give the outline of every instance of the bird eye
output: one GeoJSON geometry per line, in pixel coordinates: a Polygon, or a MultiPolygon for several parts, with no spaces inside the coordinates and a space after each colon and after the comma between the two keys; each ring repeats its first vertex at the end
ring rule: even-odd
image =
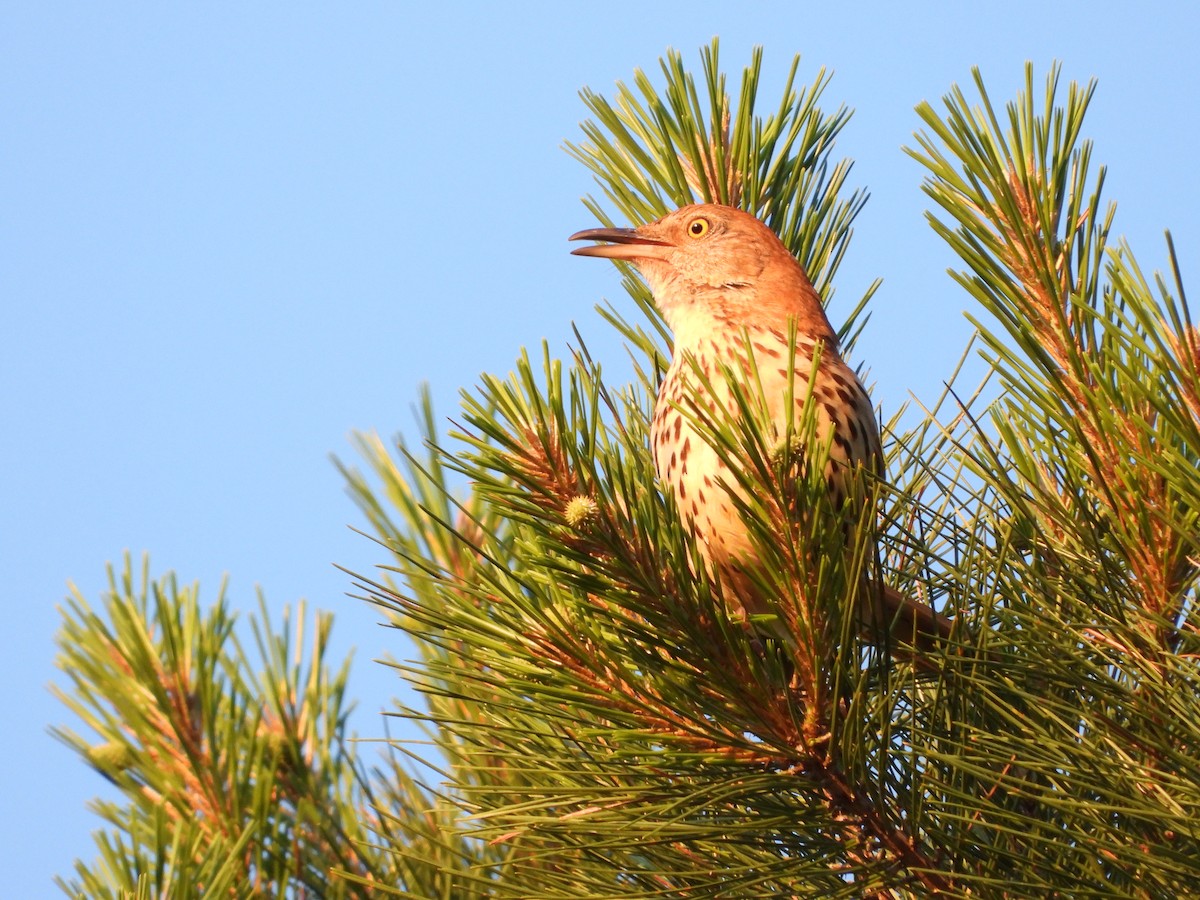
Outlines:
{"type": "Polygon", "coordinates": [[[711,227],[710,222],[705,218],[701,217],[692,220],[688,226],[687,232],[690,237],[698,239],[703,237],[710,231],[711,227]]]}

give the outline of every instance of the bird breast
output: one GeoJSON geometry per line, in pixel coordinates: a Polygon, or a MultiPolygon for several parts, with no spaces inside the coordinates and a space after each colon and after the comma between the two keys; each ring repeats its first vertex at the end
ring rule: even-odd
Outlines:
{"type": "MultiPolygon", "coordinates": [[[[752,329],[723,339],[720,330],[703,336],[676,335],[675,354],[659,391],[651,432],[656,469],[661,481],[672,493],[681,514],[698,539],[702,554],[719,567],[754,555],[749,535],[734,499],[743,493],[719,454],[694,425],[694,417],[736,417],[741,413],[724,371],[749,383],[755,370],[762,388],[765,435],[771,446],[783,439],[788,415],[788,397],[794,398],[793,419],[797,424],[808,393],[815,344],[800,335],[792,358],[786,333],[775,329],[752,329]],[[709,385],[696,378],[696,369],[703,373],[709,385]],[[679,337],[691,338],[684,345],[679,337]]],[[[817,441],[830,441],[829,483],[834,492],[842,491],[841,471],[845,465],[877,465],[879,442],[873,409],[855,374],[831,348],[821,352],[813,395],[817,441]]],[[[753,400],[753,388],[744,392],[753,400]]]]}

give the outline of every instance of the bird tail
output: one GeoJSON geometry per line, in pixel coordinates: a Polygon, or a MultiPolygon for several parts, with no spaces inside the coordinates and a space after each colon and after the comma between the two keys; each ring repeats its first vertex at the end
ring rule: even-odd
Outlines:
{"type": "Polygon", "coordinates": [[[953,621],[925,604],[909,598],[891,586],[883,585],[881,592],[881,605],[882,621],[887,628],[894,654],[909,658],[921,668],[936,669],[930,656],[945,651],[945,645],[950,641],[953,629],[953,621]]]}

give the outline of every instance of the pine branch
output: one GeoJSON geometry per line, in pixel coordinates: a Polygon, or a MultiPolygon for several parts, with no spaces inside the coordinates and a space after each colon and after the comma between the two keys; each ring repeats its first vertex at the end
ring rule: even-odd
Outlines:
{"type": "Polygon", "coordinates": [[[1026,67],[1026,89],[1001,118],[975,74],[981,105],[973,108],[957,88],[945,99],[945,119],[926,104],[917,110],[933,135],[918,135],[919,151],[911,151],[931,172],[925,188],[946,219],[931,214],[930,222],[961,256],[967,270],[952,274],[998,325],[997,331],[977,319],[987,358],[1006,391],[990,417],[995,433],[959,447],[959,459],[984,486],[973,505],[977,523],[990,522],[973,551],[995,598],[988,608],[1001,629],[990,637],[993,647],[1007,645],[1003,665],[985,680],[967,676],[965,703],[954,712],[955,726],[923,750],[946,779],[941,793],[972,826],[956,844],[966,854],[986,833],[991,858],[976,871],[996,870],[998,861],[1040,889],[1070,876],[1079,884],[1138,884],[1152,896],[1191,877],[1173,863],[1152,863],[1148,854],[1177,852],[1196,785],[1192,712],[1163,705],[1163,690],[1193,695],[1197,420],[1186,399],[1196,366],[1188,352],[1188,313],[1160,280],[1160,304],[1138,274],[1128,247],[1107,245],[1114,207],[1099,216],[1103,171],[1089,184],[1090,143],[1081,139],[1083,115],[1095,89],[1070,86],[1064,106],[1057,103],[1059,70],[1051,70],[1041,111],[1035,107],[1032,68],[1026,67]],[[990,828],[1014,830],[997,843],[990,828]],[[991,788],[980,776],[995,772],[991,788]]]}
{"type": "MultiPolygon", "coordinates": [[[[1175,411],[1188,408],[1188,385],[1194,383],[1184,351],[1191,331],[1170,328],[1141,277],[1130,270],[1128,249],[1108,250],[1107,240],[1114,207],[1098,220],[1103,169],[1092,188],[1087,187],[1091,142],[1080,141],[1081,122],[1095,88],[1069,87],[1065,108],[1056,108],[1057,68],[1048,77],[1043,114],[1034,108],[1032,67],[1026,67],[1026,92],[1008,109],[1009,131],[1003,133],[977,72],[976,79],[984,106],[972,112],[960,91],[947,98],[948,118],[943,123],[926,104],[918,112],[946,146],[949,157],[927,137],[918,137],[925,154],[914,154],[934,173],[925,189],[957,223],[956,229],[931,218],[935,228],[959,251],[972,271],[955,275],[1000,323],[1012,344],[980,325],[990,357],[1012,396],[998,425],[1013,463],[1027,479],[1034,508],[1028,512],[1062,547],[1042,547],[1048,559],[1071,554],[1095,532],[1078,534],[1078,522],[1105,523],[1107,556],[1119,558],[1127,573],[1125,585],[1112,584],[1101,602],[1132,595],[1147,614],[1148,640],[1168,645],[1178,640],[1160,620],[1174,620],[1195,577],[1196,506],[1183,500],[1156,459],[1172,458],[1171,467],[1197,466],[1196,413],[1181,419],[1175,411]]],[[[1178,325],[1187,320],[1186,308],[1174,307],[1178,325]]]]}
{"type": "Polygon", "coordinates": [[[330,625],[329,616],[315,616],[307,662],[302,644],[308,622],[302,605],[293,631],[289,613],[275,632],[260,600],[260,616],[249,621],[263,666],[256,672],[236,637],[235,620],[222,594],[207,612],[201,611],[197,588],[179,589],[172,576],[152,583],[147,560],[137,583],[128,558],[119,576],[110,570],[110,588],[99,614],[77,593],[64,610],[58,665],[69,678],[71,689],[55,688],[58,697],[93,733],[89,738],[62,727],[53,732],[121,790],[124,803],[101,802],[95,808],[112,830],[97,836],[102,858],[93,866],[76,863],[77,881],[59,883],[67,893],[109,896],[142,890],[148,882],[157,896],[197,896],[216,891],[274,893],[292,885],[331,897],[371,896],[370,882],[394,882],[398,873],[370,845],[359,819],[366,775],[350,754],[345,739],[347,665],[332,673],[324,661],[330,625]],[[331,876],[331,868],[354,874],[360,887],[331,876]]]}

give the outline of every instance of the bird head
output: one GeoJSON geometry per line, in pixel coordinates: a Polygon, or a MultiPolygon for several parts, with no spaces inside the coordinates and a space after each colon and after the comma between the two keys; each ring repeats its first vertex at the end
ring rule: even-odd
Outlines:
{"type": "Polygon", "coordinates": [[[628,261],[637,267],[649,285],[661,312],[675,331],[683,317],[698,314],[731,319],[742,325],[777,325],[790,316],[822,339],[833,337],[817,295],[802,267],[767,225],[743,210],[716,204],[696,204],[682,207],[657,220],[637,228],[592,228],[575,233],[568,239],[601,241],[605,243],[573,249],[572,254],[628,261]]]}

